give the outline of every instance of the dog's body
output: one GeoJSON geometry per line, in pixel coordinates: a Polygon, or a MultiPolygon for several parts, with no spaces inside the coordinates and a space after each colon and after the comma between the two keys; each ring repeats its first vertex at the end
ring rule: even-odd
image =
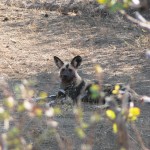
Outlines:
{"type": "MultiPolygon", "coordinates": [[[[77,72],[78,67],[81,65],[82,59],[80,56],[77,56],[72,59],[71,62],[65,62],[65,63],[59,58],[55,56],[54,55],[54,60],[57,67],[58,67],[60,72],[59,73],[61,81],[60,86],[60,90],[58,93],[58,97],[66,97],[66,96],[70,97],[73,101],[75,103],[76,103],[80,100],[84,102],[96,103],[100,103],[102,104],[106,103],[106,97],[111,96],[115,86],[109,85],[103,85],[100,90],[97,91],[98,95],[96,98],[91,97],[92,93],[91,87],[94,85],[99,86],[99,84],[98,82],[88,83],[83,80],[79,75],[77,72]]],[[[120,91],[123,92],[127,91],[127,88],[127,87],[120,85],[120,91]]],[[[130,92],[129,93],[129,101],[132,101],[131,98],[134,99],[131,96],[130,92]]],[[[128,90],[129,91],[132,91],[130,90],[132,89],[128,90]]]]}

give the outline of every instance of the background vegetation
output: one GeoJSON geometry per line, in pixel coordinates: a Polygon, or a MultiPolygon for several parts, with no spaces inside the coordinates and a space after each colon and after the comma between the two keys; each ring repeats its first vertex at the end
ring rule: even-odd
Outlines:
{"type": "MultiPolygon", "coordinates": [[[[69,1],[62,2],[56,1],[51,2],[41,1],[22,1],[8,0],[1,3],[1,27],[2,35],[0,41],[2,44],[1,55],[1,76],[0,80],[1,88],[0,95],[1,101],[0,112],[1,134],[0,141],[1,149],[97,149],[146,149],[150,148],[149,137],[150,130],[149,125],[149,105],[136,102],[137,106],[130,109],[123,105],[118,112],[118,105],[114,108],[110,110],[101,109],[95,105],[83,104],[83,106],[78,108],[74,108],[70,100],[64,105],[59,105],[53,108],[45,106],[48,100],[46,97],[48,93],[52,93],[57,91],[55,85],[58,86],[56,74],[52,74],[53,70],[50,62],[52,62],[52,56],[57,54],[69,58],[74,55],[78,54],[83,55],[84,60],[81,74],[85,78],[96,78],[101,79],[101,73],[98,68],[94,69],[95,64],[101,63],[107,77],[102,81],[116,85],[114,91],[112,99],[116,99],[119,95],[119,88],[116,84],[119,81],[130,83],[139,94],[145,95],[149,94],[149,44],[149,15],[148,5],[131,6],[131,1],[104,1],[98,0],[97,2],[89,1],[84,2],[69,1]],[[33,101],[32,97],[38,97],[40,96],[42,100],[37,103],[33,101]],[[135,17],[133,12],[140,11],[135,17]],[[126,10],[132,6],[135,10],[126,10]],[[112,57],[111,62],[106,61],[112,57]],[[145,17],[140,20],[141,15],[145,17]],[[92,75],[97,72],[96,76],[92,75]],[[122,74],[126,75],[121,78],[122,74]],[[118,69],[114,71],[114,67],[118,69]],[[113,77],[109,78],[110,74],[113,77]],[[130,20],[131,24],[127,21],[130,20]],[[88,48],[92,49],[91,52],[88,48]]],[[[121,99],[128,100],[126,96],[121,99]]]]}

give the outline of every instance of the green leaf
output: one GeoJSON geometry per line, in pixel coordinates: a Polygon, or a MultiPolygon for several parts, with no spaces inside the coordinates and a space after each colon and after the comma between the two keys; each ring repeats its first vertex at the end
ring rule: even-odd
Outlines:
{"type": "Polygon", "coordinates": [[[118,3],[113,4],[115,5],[110,6],[110,12],[115,12],[124,8],[122,3],[116,2],[118,3]]]}

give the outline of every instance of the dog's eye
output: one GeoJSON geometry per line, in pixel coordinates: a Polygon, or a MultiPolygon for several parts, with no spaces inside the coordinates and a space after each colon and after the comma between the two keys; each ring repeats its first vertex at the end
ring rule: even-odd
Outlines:
{"type": "Polygon", "coordinates": [[[64,68],[60,71],[64,72],[66,70],[64,68]]]}
{"type": "Polygon", "coordinates": [[[72,72],[72,69],[69,69],[69,72],[72,72]]]}

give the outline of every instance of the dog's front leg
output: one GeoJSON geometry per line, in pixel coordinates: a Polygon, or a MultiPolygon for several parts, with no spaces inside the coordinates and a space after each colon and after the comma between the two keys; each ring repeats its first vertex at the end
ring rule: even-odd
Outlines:
{"type": "Polygon", "coordinates": [[[63,104],[64,103],[64,99],[66,99],[66,93],[63,89],[59,89],[58,93],[55,95],[51,95],[48,97],[50,100],[47,105],[49,107],[53,107],[57,104],[59,103],[58,101],[60,101],[61,104],[62,103],[63,104]]]}

